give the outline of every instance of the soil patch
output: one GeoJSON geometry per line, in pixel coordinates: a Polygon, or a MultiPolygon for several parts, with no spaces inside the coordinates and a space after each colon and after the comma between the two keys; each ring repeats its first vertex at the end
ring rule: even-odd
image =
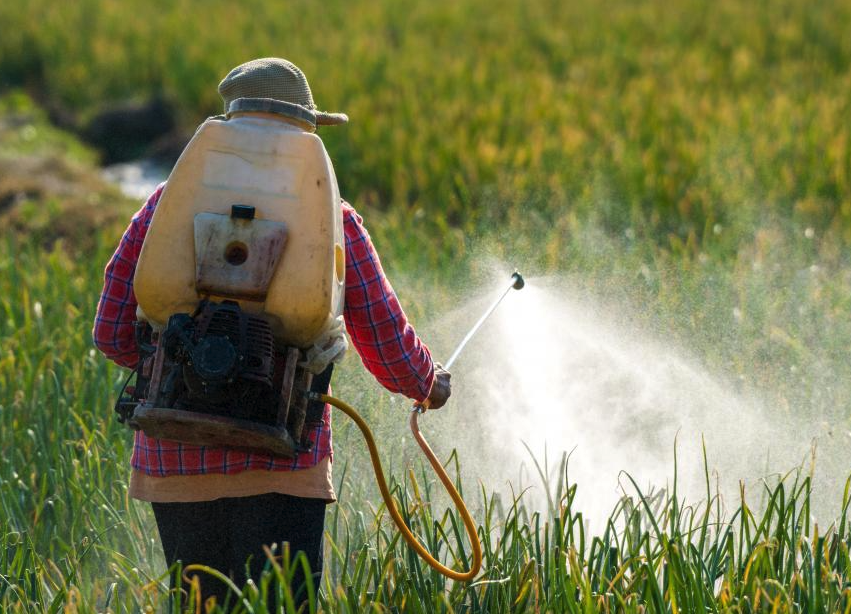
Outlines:
{"type": "Polygon", "coordinates": [[[103,180],[96,171],[84,168],[69,162],[60,156],[53,155],[45,157],[0,158],[0,230],[6,233],[12,232],[51,248],[59,241],[70,250],[81,250],[90,247],[103,229],[114,227],[118,233],[138,204],[128,199],[116,188],[103,180]]]}

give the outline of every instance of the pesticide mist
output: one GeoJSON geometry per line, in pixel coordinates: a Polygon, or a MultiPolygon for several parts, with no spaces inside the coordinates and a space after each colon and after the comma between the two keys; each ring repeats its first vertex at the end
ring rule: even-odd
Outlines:
{"type": "MultiPolygon", "coordinates": [[[[692,505],[707,499],[702,445],[704,441],[713,495],[717,486],[727,507],[738,507],[740,482],[745,485],[748,505],[760,506],[762,478],[772,483],[789,471],[811,472],[813,443],[819,445],[814,476],[815,516],[826,524],[837,513],[835,492],[846,480],[843,447],[826,437],[824,425],[802,407],[799,418],[778,419],[756,390],[742,393],[728,375],[706,371],[694,355],[632,325],[623,305],[596,305],[558,278],[529,279],[524,291],[510,293],[453,367],[453,399],[450,410],[439,419],[446,435],[440,448],[458,447],[467,482],[483,481],[487,489],[516,494],[526,487],[525,503],[541,509],[547,505],[546,493],[531,456],[543,466],[546,458],[552,480],[563,452],[569,452],[568,480],[578,485],[577,503],[591,521],[606,518],[620,496],[636,494],[625,470],[645,493],[673,486],[675,443],[677,452],[678,495],[692,505]]],[[[459,338],[493,299],[495,292],[478,297],[444,318],[443,323],[459,338]]]]}

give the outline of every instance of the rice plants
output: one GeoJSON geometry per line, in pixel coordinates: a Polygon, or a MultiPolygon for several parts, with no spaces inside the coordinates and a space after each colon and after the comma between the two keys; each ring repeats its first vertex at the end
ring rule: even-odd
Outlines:
{"type": "MultiPolygon", "coordinates": [[[[82,123],[111,101],[163,93],[177,104],[185,130],[220,108],[214,86],[230,67],[253,56],[287,56],[306,69],[320,107],[351,114],[348,128],[322,131],[345,194],[363,213],[408,313],[427,336],[441,332],[440,315],[486,275],[490,260],[503,258],[537,273],[569,274],[577,289],[602,303],[637,305],[636,326],[654,329],[692,349],[705,365],[761,392],[778,418],[796,411],[828,424],[840,448],[848,426],[851,285],[847,248],[851,239],[848,3],[829,1],[635,3],[497,2],[246,3],[242,2],[0,2],[0,87],[21,87],[82,123]]],[[[111,406],[123,374],[92,351],[89,332],[103,266],[133,205],[102,186],[91,167],[95,156],[74,138],[55,130],[28,97],[17,92],[0,98],[0,437],[0,610],[11,612],[128,612],[164,610],[205,611],[196,593],[171,596],[150,510],[126,496],[130,434],[113,420],[111,406]]],[[[848,484],[833,484],[838,518],[818,525],[811,519],[813,481],[803,469],[725,499],[708,483],[701,501],[684,501],[677,493],[675,464],[671,490],[644,490],[623,473],[623,497],[604,519],[589,519],[577,503],[577,494],[596,485],[571,483],[565,458],[548,487],[547,510],[534,511],[521,493],[506,498],[458,477],[476,512],[485,558],[482,576],[469,585],[448,582],[417,559],[399,538],[377,500],[356,432],[336,420],[338,504],[328,509],[325,574],[305,610],[329,612],[850,612],[848,484]]],[[[428,472],[400,460],[399,405],[378,393],[353,359],[339,371],[341,397],[353,400],[379,432],[401,511],[425,544],[448,564],[466,565],[468,547],[455,512],[445,508],[428,472]]],[[[258,585],[235,584],[234,612],[294,611],[286,579],[302,560],[279,548],[258,585]]],[[[205,569],[171,569],[190,578],[205,569]]]]}
{"type": "MultiPolygon", "coordinates": [[[[530,511],[520,494],[509,501],[467,484],[466,496],[476,509],[485,560],[481,576],[470,585],[448,582],[416,558],[394,530],[382,505],[372,503],[369,471],[353,476],[346,466],[338,469],[340,503],[328,511],[325,573],[305,611],[344,612],[845,612],[851,605],[849,541],[851,481],[841,493],[841,513],[835,523],[820,527],[810,521],[811,478],[800,470],[733,501],[724,501],[708,486],[703,502],[684,502],[677,496],[675,472],[671,491],[643,492],[626,473],[622,477],[624,496],[594,535],[575,501],[578,486],[567,481],[569,462],[565,456],[549,489],[549,510],[530,511]]],[[[90,259],[73,259],[58,250],[47,255],[7,239],[0,262],[3,353],[0,374],[4,395],[0,417],[0,503],[0,607],[8,612],[127,612],[167,607],[167,579],[153,535],[149,510],[126,499],[128,436],[111,417],[109,404],[121,374],[88,351],[88,306],[106,244],[90,259]]],[[[448,564],[466,565],[467,546],[458,514],[442,507],[428,471],[404,471],[395,466],[393,489],[404,517],[428,547],[448,564]]],[[[302,560],[277,550],[259,584],[234,585],[240,596],[227,608],[234,612],[296,611],[285,579],[302,560]]],[[[174,608],[192,613],[204,606],[191,594],[172,597],[174,608]]],[[[347,455],[357,461],[358,440],[344,438],[347,455]]],[[[206,571],[190,568],[172,572],[190,575],[206,571]]]]}

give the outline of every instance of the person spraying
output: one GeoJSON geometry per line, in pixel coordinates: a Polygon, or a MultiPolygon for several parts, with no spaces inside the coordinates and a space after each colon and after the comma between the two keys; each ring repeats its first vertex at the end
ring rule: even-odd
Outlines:
{"type": "MultiPolygon", "coordinates": [[[[93,332],[94,343],[111,360],[136,372],[137,382],[130,398],[119,404],[123,419],[136,429],[131,460],[130,496],[152,504],[167,564],[201,564],[220,570],[238,583],[258,578],[267,560],[263,547],[288,542],[292,553],[304,552],[317,579],[321,571],[325,505],[336,500],[331,478],[332,458],[330,407],[317,399],[328,393],[332,369],[347,347],[344,328],[367,370],[389,391],[407,396],[423,407],[442,408],[451,394],[451,375],[438,365],[406,317],[359,214],[340,197],[333,168],[315,128],[348,122],[346,115],[318,111],[304,73],[288,60],[266,57],[237,66],[218,84],[226,113],[202,123],[169,177],[134,215],[106,269],[93,332]]],[[[201,573],[201,595],[226,603],[227,585],[201,573]]],[[[291,588],[304,601],[304,578],[298,569],[291,588]]]]}

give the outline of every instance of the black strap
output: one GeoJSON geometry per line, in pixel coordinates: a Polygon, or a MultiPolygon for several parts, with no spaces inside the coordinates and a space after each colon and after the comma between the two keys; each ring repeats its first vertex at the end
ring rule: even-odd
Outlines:
{"type": "Polygon", "coordinates": [[[132,421],[133,414],[140,401],[147,397],[149,380],[143,374],[145,360],[156,352],[156,347],[151,341],[152,328],[146,321],[136,321],[134,327],[134,333],[138,354],[137,366],[129,373],[115,402],[114,410],[118,415],[118,421],[134,428],[132,421]],[[130,384],[135,375],[135,384],[131,389],[130,384]]]}
{"type": "MultiPolygon", "coordinates": [[[[330,364],[323,372],[313,378],[312,383],[310,388],[311,392],[316,392],[324,394],[328,394],[330,386],[330,382],[333,372],[334,365],[330,364]]],[[[307,405],[305,422],[308,424],[321,422],[325,404],[320,401],[310,401],[307,405]]]]}

